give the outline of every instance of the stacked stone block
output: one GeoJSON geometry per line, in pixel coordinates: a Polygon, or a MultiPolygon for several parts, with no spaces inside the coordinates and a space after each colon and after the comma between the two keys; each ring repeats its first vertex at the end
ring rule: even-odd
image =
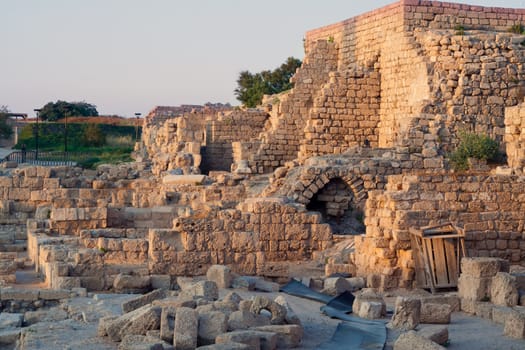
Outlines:
{"type": "Polygon", "coordinates": [[[409,228],[416,228],[448,222],[452,222],[464,228],[467,256],[494,257],[507,259],[513,263],[518,263],[523,260],[525,249],[521,213],[525,208],[524,198],[520,195],[525,189],[516,176],[468,175],[443,174],[428,175],[401,175],[389,176],[385,191],[369,191],[365,212],[366,236],[356,237],[356,252],[354,259],[359,275],[377,274],[378,286],[391,287],[412,285],[414,274],[409,228]]]}
{"type": "Polygon", "coordinates": [[[520,105],[513,107],[506,108],[505,113],[505,135],[504,139],[506,147],[507,161],[510,167],[522,172],[525,165],[525,145],[524,147],[525,135],[524,129],[525,125],[525,104],[521,103],[520,105]]]}

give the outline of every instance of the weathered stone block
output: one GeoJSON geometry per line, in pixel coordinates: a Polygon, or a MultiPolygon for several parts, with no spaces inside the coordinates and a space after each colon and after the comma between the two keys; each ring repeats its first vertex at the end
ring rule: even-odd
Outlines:
{"type": "Polygon", "coordinates": [[[352,310],[354,314],[358,315],[360,311],[362,303],[367,302],[374,302],[382,304],[382,310],[381,314],[384,315],[386,314],[386,304],[383,299],[381,295],[372,289],[367,288],[355,293],[355,298],[354,302],[352,306],[352,310]]]}
{"type": "Polygon", "coordinates": [[[198,322],[198,345],[206,345],[213,344],[217,336],[223,333],[227,332],[228,326],[228,317],[224,313],[217,311],[213,311],[208,313],[199,314],[198,322]]]}
{"type": "Polygon", "coordinates": [[[24,314],[18,313],[11,313],[3,312],[1,313],[0,314],[0,329],[15,328],[21,327],[24,316],[24,314]]]}
{"type": "Polygon", "coordinates": [[[145,335],[148,330],[159,329],[160,325],[161,308],[156,306],[150,306],[148,305],[123,315],[112,321],[109,321],[106,330],[109,337],[114,341],[120,341],[126,334],[145,335]]]}
{"type": "Polygon", "coordinates": [[[218,288],[230,288],[232,283],[232,279],[231,270],[229,267],[222,265],[212,265],[208,270],[206,276],[209,281],[213,281],[217,284],[218,288]]]}
{"type": "Polygon", "coordinates": [[[423,350],[445,350],[445,348],[434,342],[426,338],[419,335],[414,331],[409,331],[401,334],[394,344],[393,350],[416,350],[414,349],[423,350]]]}
{"type": "Polygon", "coordinates": [[[199,281],[199,282],[187,284],[187,285],[181,285],[182,291],[179,295],[180,298],[191,298],[195,296],[199,296],[205,299],[213,301],[213,300],[217,300],[219,296],[217,284],[212,281],[199,281]]]}
{"type": "Polygon", "coordinates": [[[270,350],[276,348],[277,340],[277,335],[274,333],[265,332],[250,330],[240,330],[226,333],[219,335],[215,340],[217,344],[224,343],[234,342],[235,343],[241,343],[249,345],[251,350],[262,349],[260,350],[266,349],[270,350]]]}
{"type": "Polygon", "coordinates": [[[256,327],[252,329],[265,332],[277,333],[277,348],[285,349],[288,348],[294,348],[299,346],[302,340],[303,336],[303,327],[296,325],[271,325],[267,326],[256,327]]]}
{"type": "Polygon", "coordinates": [[[411,298],[397,297],[395,304],[395,309],[394,314],[390,323],[389,324],[390,328],[395,328],[403,330],[411,330],[415,328],[420,322],[421,306],[421,302],[419,299],[411,298]]]}
{"type": "Polygon", "coordinates": [[[367,319],[378,319],[382,317],[383,311],[383,304],[379,302],[369,301],[364,301],[360,302],[360,307],[357,316],[367,319]]]}
{"type": "Polygon", "coordinates": [[[350,284],[345,278],[339,277],[329,277],[331,278],[326,278],[324,281],[324,287],[322,292],[325,294],[334,295],[338,295],[346,291],[348,291],[352,289],[350,284]]]}
{"type": "Polygon", "coordinates": [[[277,296],[274,301],[279,304],[283,306],[286,310],[286,314],[285,321],[288,324],[302,325],[300,320],[289,304],[286,300],[284,296],[277,296]]]}
{"type": "Polygon", "coordinates": [[[440,324],[446,324],[450,323],[451,316],[452,310],[449,304],[422,303],[421,308],[421,316],[420,321],[421,323],[440,324]]]}
{"type": "Polygon", "coordinates": [[[494,306],[492,309],[492,321],[503,326],[506,320],[510,315],[513,309],[509,307],[499,306],[494,306]]]}
{"type": "Polygon", "coordinates": [[[182,307],[177,309],[175,319],[173,344],[175,349],[186,350],[192,350],[197,347],[198,325],[198,313],[193,309],[182,307]]]}
{"type": "Polygon", "coordinates": [[[228,320],[228,330],[231,331],[240,330],[244,330],[250,328],[259,326],[270,325],[270,318],[266,317],[262,315],[257,315],[249,311],[245,310],[240,310],[230,313],[228,320]]]}
{"type": "Polygon", "coordinates": [[[124,302],[121,306],[124,313],[130,312],[143,306],[151,303],[155,300],[161,299],[166,297],[166,290],[158,289],[138,297],[124,302]]]}
{"type": "Polygon", "coordinates": [[[498,272],[494,278],[492,279],[490,291],[490,299],[493,304],[501,306],[513,306],[518,305],[519,300],[519,296],[517,286],[516,278],[508,273],[502,272],[498,272]]]}
{"type": "Polygon", "coordinates": [[[417,334],[434,342],[441,345],[446,345],[449,340],[449,336],[448,327],[444,326],[428,326],[418,331],[417,330],[417,334]]]}
{"type": "Polygon", "coordinates": [[[481,257],[476,257],[472,258],[463,258],[461,261],[461,267],[462,275],[466,275],[471,277],[475,277],[479,278],[484,277],[494,277],[500,270],[502,266],[502,259],[495,258],[481,257]]]}
{"type": "Polygon", "coordinates": [[[270,311],[271,315],[271,324],[277,325],[279,324],[283,324],[286,316],[286,309],[281,305],[265,297],[260,296],[256,296],[251,305],[250,311],[255,314],[259,314],[263,309],[270,311]]]}
{"type": "Polygon", "coordinates": [[[0,300],[9,300],[30,301],[34,301],[38,300],[39,291],[37,290],[26,289],[12,288],[2,288],[0,295],[0,300]]]}
{"type": "Polygon", "coordinates": [[[504,326],[504,335],[514,338],[521,339],[525,339],[525,311],[522,309],[518,310],[512,310],[509,316],[506,320],[504,326]]]}
{"type": "Polygon", "coordinates": [[[118,274],[113,282],[113,286],[117,291],[131,293],[142,292],[146,291],[150,288],[151,284],[151,279],[149,275],[148,276],[132,275],[118,274]]]}
{"type": "Polygon", "coordinates": [[[210,345],[198,347],[199,350],[251,350],[254,348],[249,345],[240,343],[233,342],[230,342],[226,343],[221,343],[210,345]]]}
{"type": "Polygon", "coordinates": [[[489,300],[490,296],[490,290],[492,279],[491,277],[474,277],[467,275],[462,274],[458,280],[458,294],[461,299],[464,299],[478,301],[484,301],[489,300]]]}

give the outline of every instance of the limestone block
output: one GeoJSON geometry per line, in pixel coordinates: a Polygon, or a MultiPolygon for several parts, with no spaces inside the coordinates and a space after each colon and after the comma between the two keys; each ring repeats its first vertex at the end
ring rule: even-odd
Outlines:
{"type": "Polygon", "coordinates": [[[449,324],[450,322],[452,310],[449,304],[422,303],[421,308],[421,314],[420,321],[421,323],[440,324],[449,324]]]}
{"type": "Polygon", "coordinates": [[[57,289],[67,289],[80,288],[81,286],[80,278],[76,277],[69,277],[55,276],[51,282],[51,287],[57,289]]]}
{"type": "Polygon", "coordinates": [[[111,322],[115,321],[120,316],[113,315],[112,316],[108,316],[100,318],[99,321],[97,330],[97,334],[99,337],[103,337],[108,335],[107,330],[111,322]]]}
{"type": "Polygon", "coordinates": [[[367,302],[376,302],[382,304],[382,315],[386,315],[386,304],[384,301],[382,296],[373,289],[369,288],[365,288],[360,291],[355,293],[355,299],[352,308],[353,313],[357,315],[359,314],[361,308],[361,304],[366,301],[367,302]]]}
{"type": "Polygon", "coordinates": [[[232,279],[231,270],[229,267],[222,265],[212,265],[208,270],[206,275],[207,279],[216,283],[219,288],[230,288],[232,283],[232,279]]]}
{"type": "Polygon", "coordinates": [[[215,340],[217,344],[224,343],[234,342],[235,343],[241,343],[249,345],[251,350],[264,349],[275,349],[277,342],[277,335],[274,333],[251,330],[240,330],[222,334],[218,336],[215,340]]]}
{"type": "Polygon", "coordinates": [[[464,299],[477,301],[488,300],[490,297],[490,290],[492,279],[491,277],[473,277],[469,275],[461,274],[458,280],[458,294],[461,299],[464,299]]]}
{"type": "Polygon", "coordinates": [[[501,306],[496,306],[492,308],[492,321],[503,326],[506,320],[510,315],[513,309],[509,307],[501,306]]]}
{"type": "Polygon", "coordinates": [[[366,279],[362,277],[353,277],[345,279],[349,282],[350,287],[349,291],[352,292],[362,289],[366,287],[366,279]]]}
{"type": "Polygon", "coordinates": [[[324,281],[324,287],[322,291],[322,293],[332,295],[338,295],[346,291],[347,291],[351,290],[351,286],[349,282],[344,278],[340,277],[329,277],[331,278],[326,278],[324,281]]]}
{"type": "Polygon", "coordinates": [[[122,341],[118,346],[117,350],[160,350],[175,349],[171,345],[165,342],[160,339],[154,337],[141,335],[135,335],[127,334],[122,340],[122,341]]]}
{"type": "Polygon", "coordinates": [[[302,327],[298,325],[271,325],[267,326],[256,327],[252,329],[265,332],[277,333],[277,348],[294,348],[299,346],[302,340],[304,331],[302,327]]]}
{"type": "Polygon", "coordinates": [[[28,311],[24,313],[24,321],[26,325],[31,325],[40,322],[55,322],[64,320],[68,318],[67,312],[57,307],[49,310],[44,310],[28,311]]]}
{"type": "Polygon", "coordinates": [[[213,301],[218,299],[219,295],[218,288],[216,283],[212,281],[198,281],[200,282],[191,283],[181,287],[183,291],[179,295],[181,299],[187,298],[191,298],[195,296],[200,296],[207,300],[213,301]]]}
{"type": "Polygon", "coordinates": [[[502,259],[495,258],[481,257],[475,257],[473,258],[462,258],[461,263],[461,267],[462,275],[467,275],[471,277],[493,277],[501,270],[502,264],[502,259]]]}
{"type": "Polygon", "coordinates": [[[475,312],[474,314],[479,317],[482,318],[490,320],[492,319],[493,309],[494,305],[490,302],[474,302],[474,308],[475,312]]]}
{"type": "Polygon", "coordinates": [[[71,290],[65,289],[41,289],[39,292],[39,299],[46,300],[59,300],[66,299],[70,298],[71,294],[71,290]]]}
{"type": "Polygon", "coordinates": [[[428,326],[416,332],[417,334],[434,342],[441,345],[445,346],[449,340],[449,336],[448,327],[444,326],[428,326]]]}
{"type": "Polygon", "coordinates": [[[113,282],[113,288],[118,291],[131,293],[136,292],[140,292],[145,291],[150,288],[151,284],[151,278],[149,275],[145,276],[135,275],[126,275],[121,273],[117,275],[113,282]]]}
{"type": "Polygon", "coordinates": [[[231,313],[228,318],[228,331],[242,330],[250,328],[259,326],[270,325],[270,318],[263,315],[257,315],[249,311],[245,310],[239,310],[231,313]]]}
{"type": "Polygon", "coordinates": [[[199,347],[196,349],[203,350],[250,350],[254,348],[249,345],[240,343],[233,342],[229,342],[227,343],[222,343],[204,346],[199,347]]]}
{"type": "Polygon", "coordinates": [[[212,311],[212,312],[201,314],[199,314],[198,321],[198,345],[206,345],[213,344],[217,336],[223,333],[227,332],[228,326],[228,317],[223,313],[219,311],[212,311]]]}
{"type": "Polygon", "coordinates": [[[411,330],[415,328],[420,322],[421,306],[421,300],[413,298],[397,297],[395,303],[395,307],[394,314],[390,323],[389,322],[389,327],[404,330],[411,330]]]}
{"type": "Polygon", "coordinates": [[[2,288],[0,296],[0,300],[7,300],[30,301],[34,301],[38,300],[39,290],[34,290],[14,288],[2,288]]]}
{"type": "Polygon", "coordinates": [[[288,324],[302,325],[300,320],[287,301],[283,295],[276,297],[274,301],[280,305],[281,305],[286,309],[286,313],[285,322],[288,324]]]}
{"type": "Polygon", "coordinates": [[[259,314],[263,309],[270,311],[271,315],[271,324],[276,325],[283,324],[286,316],[286,311],[285,307],[273,301],[268,298],[261,296],[256,296],[251,305],[250,311],[255,314],[259,314]]]}
{"type": "Polygon", "coordinates": [[[393,350],[416,350],[414,349],[423,350],[445,350],[446,348],[418,334],[414,331],[409,331],[401,334],[394,344],[393,350]]]}
{"type": "Polygon", "coordinates": [[[174,338],[174,329],[176,314],[176,308],[174,307],[166,306],[162,308],[161,314],[160,329],[160,338],[167,342],[172,343],[174,338]]]}
{"type": "Polygon", "coordinates": [[[229,316],[231,313],[238,310],[239,305],[234,302],[222,300],[217,300],[219,301],[212,302],[214,303],[209,305],[212,305],[214,310],[219,311],[229,316]]]}
{"type": "Polygon", "coordinates": [[[162,178],[162,183],[166,185],[201,185],[204,181],[206,177],[205,175],[167,175],[162,178]]]}
{"type": "Polygon", "coordinates": [[[143,306],[151,303],[155,300],[161,299],[166,297],[166,290],[158,289],[138,297],[124,302],[121,306],[124,313],[130,312],[143,306]]]}
{"type": "Polygon", "coordinates": [[[518,305],[519,299],[519,294],[518,292],[516,278],[508,273],[502,272],[498,272],[492,280],[490,291],[490,299],[493,304],[501,306],[513,306],[518,305]]]}
{"type": "Polygon", "coordinates": [[[198,313],[193,309],[182,307],[177,309],[176,314],[174,328],[174,333],[173,344],[175,349],[188,350],[192,350],[197,347],[198,325],[198,313]]]}
{"type": "Polygon", "coordinates": [[[21,332],[21,328],[14,328],[12,329],[0,329],[0,346],[6,345],[8,349],[14,348],[15,343],[19,340],[21,332]]]}
{"type": "Polygon", "coordinates": [[[159,289],[170,290],[171,288],[171,276],[169,275],[150,275],[151,287],[154,289],[159,289]]]}
{"type": "Polygon", "coordinates": [[[382,317],[383,311],[383,304],[379,302],[367,301],[362,301],[360,304],[359,312],[357,314],[359,317],[367,319],[378,319],[382,317]]]}
{"type": "Polygon", "coordinates": [[[0,329],[15,328],[21,327],[22,325],[24,314],[18,313],[11,313],[3,312],[1,313],[0,314],[0,329]]]}
{"type": "Polygon", "coordinates": [[[148,330],[159,329],[160,325],[161,308],[157,306],[150,306],[148,305],[135,310],[129,313],[127,313],[109,322],[106,328],[106,332],[112,341],[120,341],[126,334],[145,335],[148,330]]]}
{"type": "Polygon", "coordinates": [[[505,321],[504,328],[504,335],[514,338],[521,339],[525,339],[525,310],[521,309],[517,310],[512,310],[509,316],[505,321]]]}
{"type": "Polygon", "coordinates": [[[239,303],[243,300],[241,296],[234,292],[230,292],[224,296],[223,300],[226,302],[231,302],[236,304],[238,308],[239,303]]]}

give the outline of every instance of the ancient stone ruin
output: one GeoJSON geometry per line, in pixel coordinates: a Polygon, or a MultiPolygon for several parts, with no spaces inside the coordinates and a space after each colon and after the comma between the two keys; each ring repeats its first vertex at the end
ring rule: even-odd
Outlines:
{"type": "MultiPolygon", "coordinates": [[[[156,335],[179,350],[215,343],[261,343],[284,347],[298,346],[304,330],[278,312],[287,303],[269,299],[249,301],[230,295],[218,301],[217,288],[229,288],[232,282],[210,277],[206,281],[188,283],[181,277],[204,276],[214,265],[227,266],[236,287],[278,290],[269,280],[283,284],[293,277],[321,277],[338,273],[360,277],[359,281],[312,280],[310,284],[331,292],[364,288],[354,313],[364,318],[380,318],[385,314],[384,301],[376,293],[398,288],[416,288],[415,267],[409,229],[451,222],[463,228],[467,256],[497,260],[490,276],[464,274],[460,279],[460,297],[444,303],[407,298],[396,300],[392,328],[413,329],[429,315],[450,322],[450,313],[460,309],[478,315],[488,314],[486,303],[512,308],[525,302],[516,294],[523,280],[509,273],[525,266],[525,174],[525,151],[521,134],[525,123],[525,35],[508,31],[525,23],[525,10],[484,7],[418,0],[402,0],[380,9],[306,33],[304,62],[293,78],[294,89],[276,96],[267,96],[260,109],[244,109],[227,105],[155,107],[144,120],[142,140],[135,150],[136,162],[87,170],[74,167],[21,166],[3,170],[0,179],[0,278],[6,285],[17,282],[17,272],[31,266],[42,278],[42,290],[25,291],[9,285],[0,289],[2,309],[14,313],[54,306],[60,300],[88,292],[151,293],[136,301],[120,315],[95,311],[99,334],[122,344],[153,343],[156,335]],[[446,155],[456,147],[460,132],[483,133],[498,141],[506,161],[464,172],[452,171],[446,155]],[[486,288],[489,282],[510,288],[491,295],[486,288]],[[191,297],[174,300],[174,288],[191,297]],[[260,308],[272,311],[271,318],[260,318],[260,308]],[[500,260],[509,262],[513,269],[501,267],[500,260]],[[474,290],[488,295],[467,295],[474,290]]],[[[524,312],[512,309],[513,321],[505,326],[505,334],[525,339],[524,312]]],[[[407,332],[398,342],[410,344],[424,336],[407,332]]],[[[30,344],[31,334],[22,333],[22,343],[30,344]]],[[[490,305],[490,318],[501,324],[501,316],[494,316],[490,305]]]]}

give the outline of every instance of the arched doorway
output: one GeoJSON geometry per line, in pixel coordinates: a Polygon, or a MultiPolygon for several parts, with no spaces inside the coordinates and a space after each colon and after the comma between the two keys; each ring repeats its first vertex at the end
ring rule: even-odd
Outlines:
{"type": "Polygon", "coordinates": [[[346,182],[340,178],[336,178],[331,180],[315,194],[307,205],[308,210],[320,212],[322,214],[324,221],[330,225],[334,234],[346,234],[350,235],[357,234],[361,234],[365,232],[365,227],[363,221],[364,217],[361,203],[357,203],[353,192],[346,182]]]}

